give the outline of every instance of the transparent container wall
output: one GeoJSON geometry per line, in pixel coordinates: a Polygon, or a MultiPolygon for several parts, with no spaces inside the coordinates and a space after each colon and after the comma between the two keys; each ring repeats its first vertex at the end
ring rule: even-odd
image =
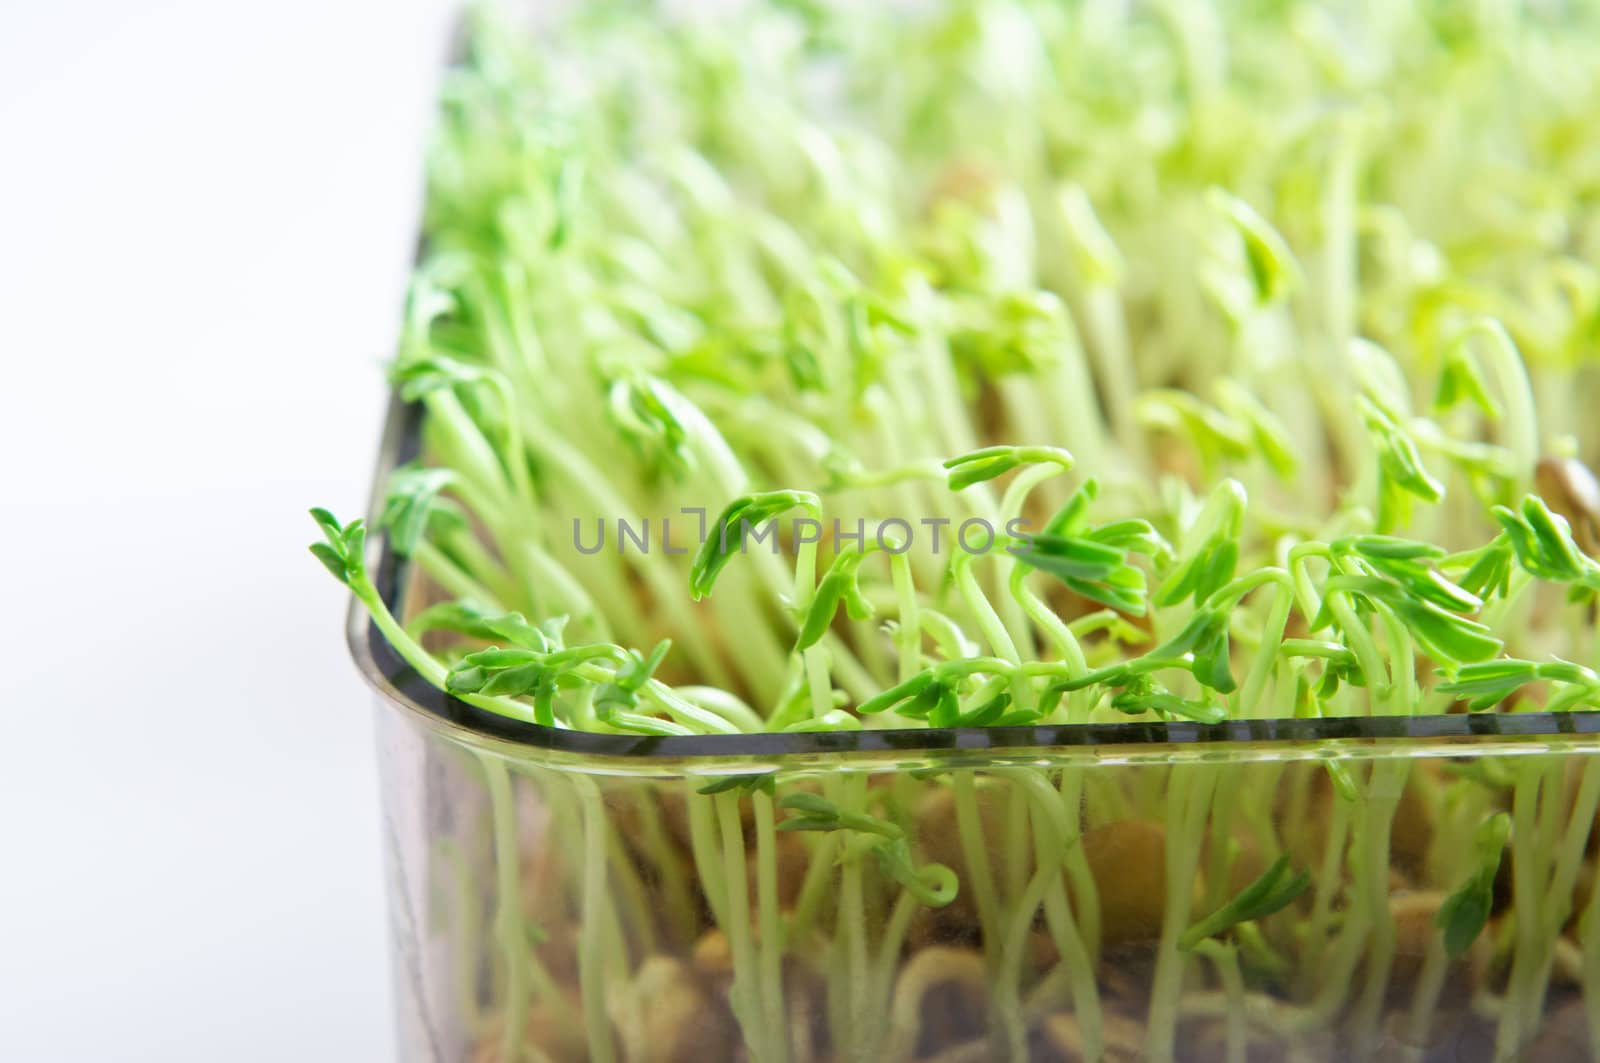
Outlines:
{"type": "Polygon", "coordinates": [[[586,759],[491,741],[386,701],[379,710],[403,1050],[406,1059],[496,1061],[1271,1059],[1587,1059],[1600,1012],[1600,920],[1593,912],[1600,764],[1587,740],[1506,747],[1516,755],[1442,744],[1330,761],[1272,759],[1257,747],[1104,761],[1085,749],[956,754],[920,764],[846,754],[785,763],[586,759]],[[1245,904],[1279,857],[1287,857],[1266,913],[1245,904]],[[1494,822],[1510,828],[1503,847],[1494,840],[1494,822]]]}

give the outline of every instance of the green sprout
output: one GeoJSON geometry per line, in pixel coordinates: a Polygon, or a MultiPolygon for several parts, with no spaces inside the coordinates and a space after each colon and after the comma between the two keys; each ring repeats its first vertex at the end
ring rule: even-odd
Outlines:
{"type": "Polygon", "coordinates": [[[1471,711],[1483,711],[1501,703],[1529,684],[1542,681],[1563,685],[1567,688],[1547,701],[1544,707],[1549,712],[1566,711],[1585,703],[1600,709],[1600,676],[1592,669],[1570,662],[1560,660],[1537,662],[1507,658],[1498,659],[1464,665],[1453,673],[1440,673],[1449,679],[1435,688],[1441,693],[1457,695],[1465,698],[1471,711]]]}
{"type": "Polygon", "coordinates": [[[944,461],[943,467],[949,471],[948,486],[954,491],[996,478],[1024,465],[1046,462],[1056,463],[1066,470],[1072,468],[1073,460],[1070,454],[1058,448],[994,446],[944,461]]]}
{"type": "Polygon", "coordinates": [[[1551,512],[1542,499],[1528,495],[1518,512],[1502,506],[1493,508],[1494,518],[1499,522],[1520,566],[1531,575],[1547,581],[1572,585],[1574,590],[1591,594],[1600,592],[1600,563],[1586,555],[1574,541],[1570,526],[1564,518],[1551,512]]]}
{"type": "Polygon", "coordinates": [[[954,900],[960,886],[954,873],[942,864],[932,863],[916,867],[905,831],[893,823],[862,813],[843,810],[819,795],[797,791],[781,798],[779,806],[797,814],[779,823],[777,829],[781,831],[833,832],[840,831],[852,832],[861,839],[861,847],[875,857],[886,876],[899,884],[920,902],[932,908],[944,907],[954,900]]]}
{"type": "Polygon", "coordinates": [[[1310,877],[1306,872],[1292,873],[1287,853],[1278,857],[1271,866],[1224,905],[1186,929],[1179,940],[1179,947],[1186,951],[1193,949],[1206,939],[1216,937],[1243,924],[1261,920],[1289,906],[1310,886],[1310,877]]]}
{"type": "Polygon", "coordinates": [[[1129,562],[1130,555],[1165,556],[1170,549],[1148,521],[1136,518],[1093,527],[1087,522],[1087,509],[1098,493],[1097,480],[1088,479],[1039,533],[1027,534],[1009,550],[1022,564],[1056,577],[1068,588],[1090,600],[1132,615],[1144,615],[1147,609],[1145,572],[1129,562]]]}
{"type": "Polygon", "coordinates": [[[1451,957],[1464,955],[1485,927],[1492,912],[1494,900],[1493,887],[1511,828],[1511,816],[1499,812],[1480,825],[1473,838],[1474,867],[1471,873],[1458,889],[1446,899],[1435,916],[1434,925],[1443,931],[1446,950],[1451,957]]]}
{"type": "Polygon", "coordinates": [[[693,597],[702,598],[709,594],[720,572],[736,555],[744,550],[747,538],[760,527],[790,509],[799,508],[815,514],[819,507],[816,495],[800,491],[774,491],[740,498],[728,504],[712,525],[712,530],[695,556],[690,572],[690,586],[693,597]]]}
{"type": "Polygon", "coordinates": [[[311,544],[310,551],[337,580],[353,589],[362,589],[367,583],[364,555],[366,536],[364,521],[358,519],[344,526],[327,510],[315,507],[310,513],[324,534],[324,541],[311,544]]]}

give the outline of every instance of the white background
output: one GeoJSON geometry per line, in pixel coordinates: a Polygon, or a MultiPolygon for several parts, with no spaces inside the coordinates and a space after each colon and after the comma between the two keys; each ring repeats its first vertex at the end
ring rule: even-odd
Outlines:
{"type": "Polygon", "coordinates": [[[348,519],[362,511],[385,398],[380,364],[392,341],[417,219],[422,151],[448,19],[442,3],[8,3],[0,11],[0,675],[0,1060],[385,1060],[393,1054],[370,699],[342,643],[344,594],[304,550],[316,532],[304,509],[324,503],[348,519]]]}

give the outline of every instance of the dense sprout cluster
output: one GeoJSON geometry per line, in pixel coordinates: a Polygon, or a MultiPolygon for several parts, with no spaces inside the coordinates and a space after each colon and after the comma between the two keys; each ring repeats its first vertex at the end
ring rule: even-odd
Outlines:
{"type": "MultiPolygon", "coordinates": [[[[315,511],[326,540],[313,548],[423,678],[478,707],[555,728],[656,736],[1188,720],[1386,716],[1600,708],[1600,485],[1590,470],[1600,439],[1600,12],[1586,4],[963,0],[899,5],[793,0],[696,12],[611,0],[536,27],[478,12],[466,61],[448,75],[429,175],[426,235],[392,379],[423,410],[424,456],[391,477],[377,522],[423,592],[396,617],[365,571],[366,528],[315,511]]],[[[1395,1030],[1425,1041],[1449,1009],[1507,1059],[1538,1037],[1557,989],[1600,1044],[1600,913],[1591,830],[1600,801],[1600,767],[1533,758],[1411,765],[1405,758],[1164,769],[1141,779],[1042,762],[865,775],[763,769],[659,792],[479,752],[494,832],[494,1058],[713,1058],[737,1042],[751,1058],[935,1058],[926,999],[959,982],[977,1001],[960,1059],[1175,1057],[1182,1023],[1212,1031],[1228,1060],[1337,1028],[1360,1057],[1395,1030]],[[668,999],[724,1024],[697,1041],[652,1026],[668,999]],[[535,792],[555,844],[526,854],[517,821],[535,792]]]]}
{"type": "Polygon", "coordinates": [[[989,1],[916,7],[800,4],[660,23],[621,5],[587,5],[554,32],[481,19],[467,65],[450,73],[430,174],[427,233],[394,379],[427,409],[427,465],[397,472],[383,523],[453,603],[412,622],[481,639],[441,651],[450,689],[544,724],[653,733],[1079,721],[1147,714],[1196,718],[1444,712],[1465,692],[1480,710],[1512,699],[1567,708],[1596,698],[1594,630],[1585,607],[1599,585],[1600,493],[1578,454],[1595,446],[1593,356],[1600,338],[1600,149],[1584,134],[1600,79],[1585,41],[1593,16],[1563,5],[1524,18],[1445,5],[1330,12],[1314,5],[1052,4],[989,1]],[[741,540],[742,522],[776,521],[767,548],[741,540]],[[1567,584],[1572,607],[1535,583],[1567,584]]]}

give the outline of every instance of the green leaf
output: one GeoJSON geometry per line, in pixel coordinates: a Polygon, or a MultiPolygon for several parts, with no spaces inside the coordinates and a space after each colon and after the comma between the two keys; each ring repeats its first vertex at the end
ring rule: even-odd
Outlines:
{"type": "Polygon", "coordinates": [[[1015,456],[1015,447],[992,447],[945,461],[943,465],[949,471],[948,484],[950,490],[955,491],[999,476],[1017,467],[1020,463],[1015,456]]]}
{"type": "Polygon", "coordinates": [[[364,569],[364,560],[366,533],[365,522],[359,519],[346,526],[343,537],[344,553],[347,565],[354,571],[364,569]]]}
{"type": "Polygon", "coordinates": [[[1163,558],[1171,555],[1171,546],[1146,519],[1126,519],[1108,523],[1089,530],[1085,537],[1092,541],[1114,548],[1155,558],[1163,558]]]}
{"type": "Polygon", "coordinates": [[[992,446],[946,460],[942,466],[949,471],[948,484],[950,490],[955,491],[995,478],[1023,465],[1052,462],[1069,470],[1074,461],[1069,453],[1058,448],[1003,446],[992,446]]]}
{"type": "Polygon", "coordinates": [[[1099,494],[1099,484],[1096,478],[1087,478],[1042,530],[1043,534],[1071,537],[1079,535],[1085,528],[1089,506],[1099,494]]]}
{"type": "Polygon", "coordinates": [[[792,832],[797,831],[831,831],[841,829],[837,819],[817,816],[799,816],[787,819],[777,824],[776,829],[780,831],[792,832]]]}
{"type": "Polygon", "coordinates": [[[803,812],[821,816],[829,816],[837,818],[838,812],[837,806],[820,795],[808,792],[801,791],[786,795],[779,803],[780,807],[786,810],[803,812]]]}
{"type": "Polygon", "coordinates": [[[538,651],[519,648],[506,648],[490,647],[467,655],[462,659],[467,665],[491,670],[518,667],[532,663],[540,663],[546,659],[546,655],[538,651]]]}
{"type": "Polygon", "coordinates": [[[1201,572],[1209,555],[1209,551],[1203,550],[1184,562],[1168,576],[1156,590],[1153,596],[1153,604],[1163,608],[1175,605],[1191,595],[1199,583],[1201,572]]]}
{"type": "Polygon", "coordinates": [[[1307,873],[1291,874],[1288,854],[1283,854],[1260,876],[1244,888],[1237,896],[1209,915],[1189,927],[1180,937],[1179,948],[1189,952],[1204,939],[1217,936],[1241,923],[1260,920],[1285,908],[1302,894],[1310,885],[1310,877],[1307,873]]]}
{"type": "Polygon", "coordinates": [[[1448,681],[1438,685],[1437,690],[1469,699],[1469,710],[1478,711],[1492,707],[1507,699],[1524,685],[1541,680],[1562,684],[1567,688],[1552,696],[1544,709],[1549,712],[1562,711],[1600,695],[1600,676],[1586,667],[1558,659],[1540,663],[1512,658],[1500,658],[1462,666],[1448,681]]]}
{"type": "Polygon", "coordinates": [[[1210,551],[1206,562],[1199,574],[1194,590],[1196,604],[1202,603],[1234,579],[1239,553],[1239,545],[1234,539],[1223,539],[1216,542],[1210,551]]]}
{"type": "Polygon", "coordinates": [[[1156,591],[1154,597],[1155,605],[1165,607],[1177,604],[1192,595],[1196,605],[1200,605],[1214,593],[1233,579],[1238,559],[1238,543],[1230,538],[1214,538],[1201,547],[1195,554],[1173,571],[1156,591]]]}
{"type": "Polygon", "coordinates": [[[1020,562],[1063,579],[1097,580],[1106,579],[1126,563],[1127,551],[1088,539],[1067,537],[1048,533],[1040,533],[1034,535],[1012,551],[1020,562]]]}
{"type": "Polygon", "coordinates": [[[331,512],[321,507],[312,507],[309,512],[329,542],[333,544],[342,544],[343,538],[343,526],[331,512]]]}
{"type": "Polygon", "coordinates": [[[688,447],[688,432],[675,411],[672,391],[666,383],[642,373],[634,373],[613,381],[608,392],[608,408],[612,421],[628,440],[643,449],[658,451],[674,468],[685,469],[691,465],[691,454],[688,447]]]}
{"type": "Polygon", "coordinates": [[[1298,269],[1287,244],[1279,233],[1248,204],[1220,189],[1214,188],[1208,192],[1208,202],[1232,224],[1240,237],[1257,302],[1264,305],[1276,301],[1285,295],[1298,275],[1298,269]]]}
{"type": "MultiPolygon", "coordinates": [[[[1149,712],[1189,719],[1208,724],[1220,723],[1227,718],[1225,707],[1206,701],[1193,701],[1171,693],[1148,675],[1140,675],[1127,682],[1126,688],[1112,698],[1110,704],[1111,709],[1131,715],[1137,715],[1149,712]]],[[[1108,680],[1108,685],[1116,685],[1116,680],[1108,680]]]]}
{"type": "Polygon", "coordinates": [[[355,581],[364,577],[365,530],[363,521],[359,519],[345,527],[328,511],[319,507],[309,511],[324,536],[325,542],[310,544],[310,551],[336,579],[348,586],[353,586],[355,581]]]}
{"type": "Polygon", "coordinates": [[[391,548],[401,556],[410,556],[423,537],[441,492],[457,478],[452,470],[441,468],[424,468],[414,465],[406,465],[396,469],[391,476],[380,524],[388,531],[391,548]]]}
{"type": "Polygon", "coordinates": [[[1586,557],[1573,540],[1573,533],[1565,518],[1551,512],[1542,499],[1535,495],[1529,495],[1523,500],[1520,518],[1501,505],[1494,507],[1494,515],[1506,532],[1522,566],[1535,576],[1553,583],[1576,583],[1595,572],[1595,561],[1586,557]]]}
{"type": "Polygon", "coordinates": [[[802,622],[795,646],[796,650],[803,651],[819,642],[831,626],[841,601],[846,596],[848,585],[854,582],[854,569],[847,559],[861,555],[840,554],[818,585],[802,622]]]}
{"type": "Polygon", "coordinates": [[[1493,900],[1492,889],[1470,887],[1461,889],[1447,898],[1436,913],[1434,924],[1444,931],[1444,940],[1447,953],[1454,959],[1466,953],[1486,925],[1492,912],[1493,900]]]}
{"type": "Polygon", "coordinates": [[[1225,631],[1229,617],[1223,610],[1216,608],[1204,608],[1195,612],[1178,632],[1165,643],[1149,652],[1147,656],[1154,658],[1168,658],[1179,657],[1215,640],[1219,631],[1225,631]]]}
{"type": "Polygon", "coordinates": [[[1413,596],[1453,611],[1471,612],[1480,609],[1483,604],[1482,599],[1447,579],[1435,568],[1416,559],[1379,555],[1367,555],[1364,559],[1368,566],[1413,596]]]}
{"type": "Polygon", "coordinates": [[[1229,694],[1238,688],[1230,669],[1228,625],[1224,624],[1212,640],[1196,650],[1192,672],[1196,680],[1222,694],[1229,694]]]}
{"type": "Polygon", "coordinates": [[[1171,549],[1145,520],[1123,520],[1098,528],[1087,527],[1087,507],[1098,491],[1097,482],[1089,479],[1039,533],[1024,537],[1006,549],[1021,563],[1062,580],[1072,590],[1088,599],[1134,615],[1143,615],[1146,610],[1146,578],[1143,571],[1127,562],[1129,550],[1165,557],[1171,549]]]}
{"type": "Polygon", "coordinates": [[[1136,401],[1136,417],[1143,426],[1186,437],[1209,464],[1221,459],[1241,461],[1252,457],[1251,446],[1254,440],[1250,426],[1240,422],[1219,409],[1204,402],[1192,393],[1173,389],[1156,389],[1143,392],[1136,401]]]}
{"type": "Polygon", "coordinates": [[[540,621],[537,626],[537,631],[546,641],[551,648],[555,650],[561,649],[563,644],[562,635],[569,619],[566,615],[555,615],[540,621]]]}
{"type": "Polygon", "coordinates": [[[1225,379],[1218,384],[1219,400],[1225,409],[1248,426],[1254,444],[1278,478],[1287,481],[1293,477],[1298,467],[1298,461],[1288,429],[1277,416],[1241,385],[1234,381],[1225,379]]]}
{"type": "Polygon", "coordinates": [[[1477,622],[1448,613],[1427,602],[1400,602],[1395,605],[1395,612],[1427,653],[1437,661],[1467,663],[1485,660],[1498,654],[1503,647],[1502,641],[1494,636],[1487,627],[1477,622]]]}
{"type": "Polygon", "coordinates": [[[1081,186],[1069,183],[1057,192],[1056,205],[1069,237],[1069,249],[1076,274],[1085,285],[1115,289],[1120,286],[1125,269],[1125,263],[1114,241],[1098,218],[1088,197],[1081,186]]]}
{"type": "Polygon", "coordinates": [[[1442,904],[1435,917],[1434,924],[1443,931],[1447,953],[1453,957],[1458,957],[1466,953],[1487,924],[1493,908],[1493,886],[1510,832],[1511,820],[1508,813],[1500,812],[1483,822],[1476,830],[1473,843],[1476,865],[1462,885],[1442,904]]]}
{"type": "Polygon", "coordinates": [[[1434,403],[1435,410],[1441,412],[1450,410],[1464,400],[1472,402],[1489,420],[1499,420],[1505,412],[1490,396],[1479,366],[1468,350],[1465,340],[1470,336],[1470,331],[1447,348],[1434,403]]]}
{"type": "Polygon", "coordinates": [[[1432,544],[1386,535],[1362,535],[1336,539],[1330,543],[1330,548],[1335,554],[1355,553],[1367,559],[1380,561],[1437,560],[1446,556],[1443,549],[1432,544]]]}
{"type": "Polygon", "coordinates": [[[749,794],[758,791],[771,795],[775,792],[776,771],[756,774],[731,775],[698,788],[697,793],[704,795],[710,795],[738,790],[749,794]]]}
{"type": "Polygon", "coordinates": [[[486,378],[486,371],[440,354],[432,354],[398,363],[391,371],[391,380],[400,387],[401,397],[407,402],[413,402],[433,392],[478,383],[486,378]]]}
{"type": "Polygon", "coordinates": [[[1377,448],[1381,473],[1394,487],[1430,503],[1436,503],[1443,499],[1444,485],[1423,466],[1417,447],[1409,434],[1377,405],[1365,396],[1357,395],[1356,402],[1377,448]]]}
{"type": "Polygon", "coordinates": [[[1460,612],[1475,612],[1483,607],[1484,603],[1481,598],[1447,579],[1436,569],[1429,568],[1420,570],[1411,579],[1408,589],[1424,600],[1448,610],[1460,612]]]}
{"type": "Polygon", "coordinates": [[[934,683],[935,678],[933,672],[925,671],[860,703],[856,710],[859,715],[871,715],[883,712],[919,695],[929,686],[934,683]]]}
{"type": "Polygon", "coordinates": [[[1507,593],[1512,562],[1516,555],[1508,538],[1502,535],[1480,551],[1466,573],[1457,581],[1458,585],[1468,593],[1484,598],[1494,595],[1503,596],[1507,593]]]}
{"type": "Polygon", "coordinates": [[[616,713],[630,711],[636,708],[639,700],[636,691],[615,682],[608,682],[599,686],[592,699],[591,706],[599,719],[610,722],[616,713]]]}
{"type": "Polygon", "coordinates": [[[1002,717],[1012,701],[1012,695],[1008,692],[1001,692],[961,716],[957,725],[964,727],[980,727],[989,726],[1002,717]]]}
{"type": "Polygon", "coordinates": [[[310,543],[310,552],[342,583],[349,585],[350,579],[345,560],[334,548],[323,542],[310,543]]]}
{"type": "Polygon", "coordinates": [[[940,686],[938,699],[928,716],[930,726],[937,728],[945,728],[957,726],[960,721],[960,707],[955,689],[950,686],[940,686]]]}
{"type": "Polygon", "coordinates": [[[549,652],[555,646],[544,630],[529,623],[520,613],[514,612],[484,619],[483,624],[492,633],[491,637],[502,639],[514,645],[542,653],[549,652]]]}
{"type": "Polygon", "coordinates": [[[619,674],[619,681],[633,689],[639,689],[652,677],[656,669],[664,662],[673,644],[670,639],[661,639],[648,656],[642,658],[635,652],[630,653],[630,662],[619,674]]]}
{"type": "Polygon", "coordinates": [[[710,593],[720,572],[736,553],[742,553],[746,534],[792,508],[801,508],[813,514],[820,512],[820,504],[816,495],[803,491],[782,490],[743,496],[730,503],[719,516],[692,562],[690,576],[691,595],[697,601],[710,593]]]}
{"type": "Polygon", "coordinates": [[[944,700],[948,691],[946,685],[936,679],[918,691],[916,695],[904,701],[895,708],[898,715],[913,719],[927,719],[944,700]]]}
{"type": "Polygon", "coordinates": [[[452,631],[486,641],[492,641],[504,635],[489,623],[496,616],[477,603],[465,599],[434,604],[417,615],[408,623],[408,630],[415,636],[431,630],[452,631]]]}
{"type": "Polygon", "coordinates": [[[544,665],[536,662],[498,671],[491,675],[478,692],[486,696],[518,696],[530,693],[536,689],[546,676],[547,671],[544,665]]]}
{"type": "Polygon", "coordinates": [[[1124,566],[1100,582],[1068,578],[1062,580],[1067,587],[1086,598],[1134,616],[1142,616],[1146,613],[1145,590],[1145,577],[1143,571],[1129,566],[1124,566]]]}
{"type": "Polygon", "coordinates": [[[490,674],[485,669],[467,664],[459,661],[450,671],[446,680],[446,690],[451,693],[474,693],[479,691],[488,680],[490,674]]]}
{"type": "Polygon", "coordinates": [[[1439,692],[1472,696],[1498,692],[1500,701],[1521,686],[1538,678],[1538,665],[1530,661],[1508,658],[1502,658],[1465,665],[1456,672],[1455,678],[1438,686],[1439,692]]]}

